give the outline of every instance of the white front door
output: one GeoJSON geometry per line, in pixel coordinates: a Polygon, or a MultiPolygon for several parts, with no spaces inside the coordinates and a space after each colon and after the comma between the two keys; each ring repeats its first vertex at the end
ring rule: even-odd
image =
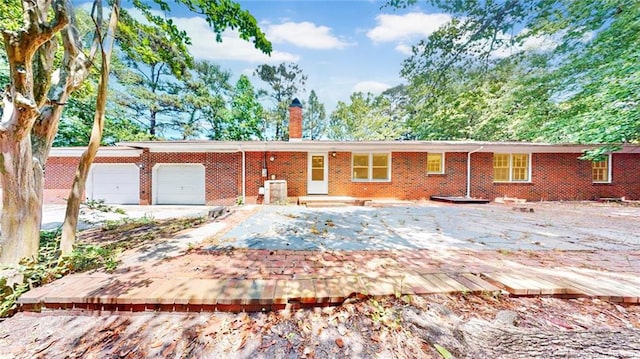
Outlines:
{"type": "Polygon", "coordinates": [[[328,158],[327,153],[309,153],[308,168],[308,194],[328,194],[328,158]]]}

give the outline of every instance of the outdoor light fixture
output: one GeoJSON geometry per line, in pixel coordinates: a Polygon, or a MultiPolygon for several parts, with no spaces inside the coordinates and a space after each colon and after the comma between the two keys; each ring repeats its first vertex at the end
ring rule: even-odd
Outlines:
{"type": "Polygon", "coordinates": [[[336,153],[334,150],[331,154],[332,157],[336,157],[336,153]]]}
{"type": "Polygon", "coordinates": [[[272,163],[275,159],[275,157],[274,156],[270,156],[270,160],[272,163]]]}

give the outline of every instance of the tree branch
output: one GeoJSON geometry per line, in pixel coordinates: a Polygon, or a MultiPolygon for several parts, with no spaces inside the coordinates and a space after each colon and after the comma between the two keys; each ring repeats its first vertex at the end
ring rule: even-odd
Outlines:
{"type": "MultiPolygon", "coordinates": [[[[494,16],[488,17],[473,34],[471,34],[466,42],[455,48],[456,49],[452,57],[443,66],[438,69],[439,74],[436,82],[442,81],[443,73],[446,71],[455,63],[459,60],[462,55],[468,48],[472,42],[477,41],[478,37],[490,27],[490,25],[497,23],[504,19],[505,14],[518,4],[517,0],[511,0],[506,2],[500,10],[496,12],[494,16]]],[[[498,27],[496,27],[493,36],[495,38],[498,27]]],[[[490,47],[489,51],[493,50],[493,43],[490,47]]]]}
{"type": "Polygon", "coordinates": [[[39,30],[38,25],[40,23],[41,19],[39,15],[39,9],[35,0],[23,0],[22,2],[24,11],[23,18],[24,23],[29,25],[28,29],[36,32],[39,30]]]}
{"type": "Polygon", "coordinates": [[[27,49],[25,58],[29,58],[34,54],[36,50],[46,42],[52,39],[55,34],[61,31],[69,22],[69,17],[68,10],[72,5],[65,0],[55,0],[53,5],[54,17],[50,23],[45,23],[47,13],[43,14],[44,19],[39,18],[40,8],[31,0],[24,0],[23,4],[25,11],[25,27],[17,32],[16,31],[14,39],[15,43],[25,46],[22,48],[27,49]]]}
{"type": "Polygon", "coordinates": [[[102,0],[94,0],[91,12],[91,17],[94,23],[95,30],[94,33],[94,37],[91,49],[89,55],[90,58],[93,59],[98,49],[101,45],[102,41],[101,28],[100,24],[102,23],[102,15],[103,11],[102,6],[102,0]]]}
{"type": "Polygon", "coordinates": [[[39,115],[32,129],[32,142],[34,155],[40,162],[44,163],[47,157],[58,128],[58,123],[63,110],[62,104],[66,103],[72,92],[76,90],[88,76],[92,58],[88,58],[82,50],[82,46],[79,33],[75,25],[75,16],[71,7],[66,12],[69,25],[61,31],[61,38],[64,49],[64,55],[60,71],[60,79],[57,84],[49,90],[48,99],[47,103],[42,107],[39,115]]]}

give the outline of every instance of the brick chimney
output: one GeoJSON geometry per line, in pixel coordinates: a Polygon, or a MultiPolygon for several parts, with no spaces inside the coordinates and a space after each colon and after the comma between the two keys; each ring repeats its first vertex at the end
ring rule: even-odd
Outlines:
{"type": "Polygon", "coordinates": [[[289,115],[290,113],[289,122],[289,141],[302,141],[302,104],[296,97],[291,103],[289,107],[289,115]]]}

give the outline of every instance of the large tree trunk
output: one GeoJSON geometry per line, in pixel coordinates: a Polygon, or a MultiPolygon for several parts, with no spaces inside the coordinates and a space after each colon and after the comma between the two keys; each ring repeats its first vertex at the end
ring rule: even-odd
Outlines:
{"type": "Polygon", "coordinates": [[[156,119],[157,112],[154,110],[152,110],[151,113],[149,127],[149,134],[153,137],[155,137],[156,133],[157,120],[156,119]]]}
{"type": "Polygon", "coordinates": [[[31,130],[40,112],[39,108],[46,100],[45,94],[50,86],[47,78],[34,81],[34,74],[38,76],[47,76],[51,71],[55,48],[51,41],[55,34],[62,30],[69,21],[64,1],[56,1],[53,7],[56,16],[50,21],[46,18],[50,5],[49,1],[35,4],[25,0],[24,26],[20,30],[14,31],[4,30],[2,34],[10,69],[11,87],[2,95],[4,108],[0,125],[0,174],[3,190],[3,210],[1,219],[0,264],[17,264],[22,257],[36,257],[39,243],[39,234],[42,211],[42,197],[43,163],[34,158],[31,145],[31,130]]]}
{"type": "MultiPolygon", "coordinates": [[[[110,68],[110,62],[117,23],[119,15],[119,0],[115,0],[112,9],[106,40],[102,36],[99,27],[96,30],[98,41],[101,45],[101,74],[96,103],[96,111],[94,117],[94,121],[88,146],[81,156],[79,165],[75,175],[70,194],[68,198],[65,218],[62,229],[61,250],[63,255],[71,254],[76,238],[76,233],[80,207],[86,187],[86,181],[90,167],[94,160],[100,145],[104,127],[106,105],[108,92],[108,84],[110,68]]],[[[98,26],[101,24],[101,15],[102,9],[100,6],[97,22],[98,26]]]]}
{"type": "Polygon", "coordinates": [[[89,58],[81,50],[82,44],[75,26],[66,27],[74,18],[72,5],[65,0],[41,1],[35,3],[25,0],[23,7],[25,14],[23,27],[17,31],[2,31],[3,39],[10,67],[11,85],[8,92],[3,95],[4,108],[0,131],[0,168],[3,191],[3,211],[1,220],[0,264],[17,264],[21,258],[37,256],[42,213],[45,164],[55,136],[64,105],[73,91],[78,88],[88,75],[95,47],[91,49],[89,58]],[[51,87],[51,78],[57,45],[56,34],[60,34],[65,51],[60,71],[60,81],[51,87]],[[49,9],[55,13],[54,19],[47,18],[49,9]]]}
{"type": "Polygon", "coordinates": [[[32,159],[29,135],[20,140],[16,141],[11,138],[3,138],[1,143],[2,149],[2,169],[1,173],[3,194],[3,208],[1,222],[2,235],[0,239],[0,264],[17,264],[21,258],[37,256],[39,241],[39,233],[42,213],[41,200],[41,193],[36,183],[36,178],[42,179],[42,167],[32,159]]]}

